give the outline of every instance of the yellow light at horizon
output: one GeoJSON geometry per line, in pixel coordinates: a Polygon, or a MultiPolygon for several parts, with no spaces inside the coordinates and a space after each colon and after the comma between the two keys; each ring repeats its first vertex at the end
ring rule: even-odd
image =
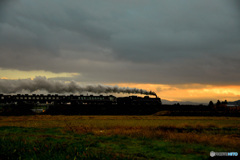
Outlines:
{"type": "Polygon", "coordinates": [[[41,70],[25,71],[16,70],[8,69],[1,69],[0,67],[0,79],[25,79],[30,78],[32,79],[36,77],[37,76],[43,76],[47,78],[65,77],[72,77],[77,75],[81,75],[78,73],[69,73],[63,72],[59,73],[55,73],[48,71],[41,70]]]}

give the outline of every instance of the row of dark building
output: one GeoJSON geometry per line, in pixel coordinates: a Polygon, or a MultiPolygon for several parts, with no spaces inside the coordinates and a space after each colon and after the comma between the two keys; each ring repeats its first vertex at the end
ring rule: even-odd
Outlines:
{"type": "Polygon", "coordinates": [[[30,104],[62,104],[93,105],[118,105],[116,104],[123,105],[157,105],[161,104],[161,99],[157,97],[152,98],[148,96],[142,97],[135,96],[123,97],[116,97],[112,95],[106,96],[101,95],[97,96],[91,95],[87,96],[83,95],[59,95],[57,94],[53,95],[49,94],[47,95],[39,94],[41,95],[34,94],[30,95],[28,94],[24,94],[10,95],[0,94],[0,104],[21,104],[25,103],[30,104]]]}

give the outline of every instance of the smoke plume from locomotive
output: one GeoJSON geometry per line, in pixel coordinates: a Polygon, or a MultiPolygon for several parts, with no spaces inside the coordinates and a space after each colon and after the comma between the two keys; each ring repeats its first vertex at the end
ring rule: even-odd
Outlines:
{"type": "Polygon", "coordinates": [[[43,90],[48,92],[49,93],[81,93],[85,92],[98,93],[124,93],[152,95],[153,95],[157,96],[155,92],[143,90],[143,89],[123,87],[114,86],[98,85],[90,85],[82,86],[75,82],[76,81],[72,81],[69,83],[65,83],[61,81],[50,80],[45,77],[37,77],[33,80],[29,79],[9,80],[5,79],[0,79],[0,93],[16,93],[24,91],[28,91],[32,93],[32,92],[39,91],[43,90]]]}

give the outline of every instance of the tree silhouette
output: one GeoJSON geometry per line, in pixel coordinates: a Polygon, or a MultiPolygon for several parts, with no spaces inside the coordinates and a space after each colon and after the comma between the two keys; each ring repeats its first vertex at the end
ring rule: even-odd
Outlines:
{"type": "Polygon", "coordinates": [[[226,100],[221,103],[223,104],[228,104],[227,100],[226,100]]]}
{"type": "Polygon", "coordinates": [[[216,106],[219,106],[221,103],[219,99],[216,104],[216,106]]]}
{"type": "Polygon", "coordinates": [[[214,104],[211,100],[208,105],[208,106],[213,107],[214,105],[214,104]]]}

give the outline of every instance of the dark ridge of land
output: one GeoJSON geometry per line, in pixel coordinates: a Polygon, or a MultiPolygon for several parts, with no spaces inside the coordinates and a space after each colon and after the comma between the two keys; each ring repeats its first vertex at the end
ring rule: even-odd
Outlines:
{"type": "MultiPolygon", "coordinates": [[[[39,114],[56,115],[147,115],[170,116],[227,116],[240,117],[240,107],[215,106],[197,105],[78,105],[74,104],[70,105],[62,104],[58,104],[54,105],[49,105],[47,110],[43,113],[39,114]]],[[[19,116],[22,115],[32,115],[37,114],[32,111],[33,105],[31,104],[23,104],[19,105],[11,104],[9,105],[5,105],[0,108],[0,115],[6,116],[13,115],[19,116]]]]}

